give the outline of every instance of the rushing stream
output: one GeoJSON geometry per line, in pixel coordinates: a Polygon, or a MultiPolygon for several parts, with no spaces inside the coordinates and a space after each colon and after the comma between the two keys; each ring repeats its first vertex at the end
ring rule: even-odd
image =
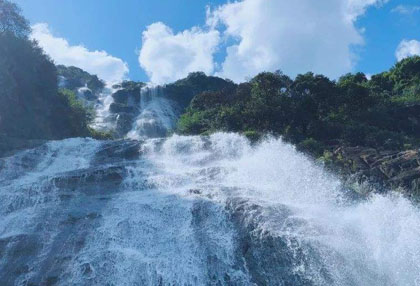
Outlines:
{"type": "Polygon", "coordinates": [[[166,125],[172,115],[163,99],[149,100],[144,104],[149,108],[140,114],[130,134],[131,139],[104,141],[77,138],[50,142],[38,148],[21,152],[9,158],[0,159],[0,285],[140,285],[310,285],[369,286],[420,285],[420,212],[417,206],[397,195],[374,195],[369,200],[356,201],[347,196],[338,180],[280,139],[268,139],[254,146],[245,138],[236,134],[217,133],[208,137],[174,135],[167,138],[149,138],[151,116],[169,116],[153,122],[166,125]]]}

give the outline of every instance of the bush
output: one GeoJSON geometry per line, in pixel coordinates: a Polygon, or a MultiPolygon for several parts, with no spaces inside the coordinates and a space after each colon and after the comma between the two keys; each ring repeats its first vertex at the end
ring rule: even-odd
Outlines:
{"type": "Polygon", "coordinates": [[[178,122],[178,126],[177,128],[180,133],[187,134],[201,134],[209,129],[210,128],[206,128],[204,121],[204,117],[205,117],[203,112],[195,112],[191,114],[187,112],[181,116],[178,122]]]}
{"type": "Polygon", "coordinates": [[[324,154],[325,148],[324,144],[321,143],[312,138],[307,138],[309,139],[306,139],[297,145],[297,149],[304,152],[311,154],[317,157],[321,157],[324,154]]]}
{"type": "Polygon", "coordinates": [[[63,106],[64,116],[68,118],[68,127],[71,131],[72,134],[89,134],[88,126],[91,122],[95,116],[95,111],[91,108],[85,107],[82,102],[80,102],[74,92],[66,89],[59,90],[59,96],[62,102],[63,106]]]}

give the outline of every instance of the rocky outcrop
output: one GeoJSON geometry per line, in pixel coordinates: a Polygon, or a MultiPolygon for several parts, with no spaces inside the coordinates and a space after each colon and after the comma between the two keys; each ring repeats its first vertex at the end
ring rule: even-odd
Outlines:
{"type": "Polygon", "coordinates": [[[98,94],[101,92],[105,85],[103,81],[99,79],[96,75],[92,75],[81,69],[73,66],[68,67],[62,65],[58,65],[57,70],[59,78],[59,87],[68,89],[78,93],[82,87],[86,89],[82,90],[83,93],[88,90],[90,91],[90,96],[86,99],[91,100],[96,99],[98,94]]]}
{"type": "Polygon", "coordinates": [[[77,94],[80,99],[88,101],[94,101],[98,99],[97,94],[94,94],[91,89],[90,89],[86,87],[83,87],[78,89],[77,94]]]}
{"type": "Polygon", "coordinates": [[[112,94],[114,102],[110,105],[109,110],[115,117],[116,126],[115,130],[119,138],[127,134],[131,129],[134,121],[140,111],[141,89],[145,84],[140,82],[125,81],[112,87],[118,90],[112,94]]]}
{"type": "Polygon", "coordinates": [[[338,147],[332,154],[332,163],[340,168],[343,174],[347,175],[354,174],[359,182],[367,181],[378,185],[381,187],[389,188],[400,191],[410,197],[416,198],[420,198],[420,157],[419,150],[395,151],[380,151],[372,148],[358,147],[338,147]]]}
{"type": "Polygon", "coordinates": [[[126,104],[130,105],[141,102],[140,101],[140,96],[141,88],[145,86],[145,84],[141,82],[125,81],[120,84],[116,85],[112,87],[118,89],[112,96],[114,100],[114,102],[122,104],[126,104]]]}

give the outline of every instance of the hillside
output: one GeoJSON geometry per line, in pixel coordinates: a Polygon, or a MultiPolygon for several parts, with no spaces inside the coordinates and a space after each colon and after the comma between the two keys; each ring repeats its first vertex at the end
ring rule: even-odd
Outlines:
{"type": "MultiPolygon", "coordinates": [[[[362,73],[344,75],[336,81],[331,80],[324,76],[311,73],[302,74],[293,79],[281,73],[261,73],[248,82],[217,92],[205,92],[194,97],[186,112],[179,120],[177,130],[182,134],[208,134],[219,131],[243,133],[254,141],[266,135],[280,136],[286,141],[296,145],[298,149],[322,160],[329,168],[336,169],[339,165],[342,173],[351,174],[361,170],[371,170],[371,165],[363,163],[361,159],[368,150],[375,150],[377,158],[385,160],[390,153],[396,155],[405,150],[411,150],[415,153],[420,144],[420,56],[403,59],[388,71],[373,76],[369,79],[362,73]],[[352,147],[359,147],[351,152],[341,152],[352,147]]],[[[392,176],[384,172],[374,176],[372,171],[367,179],[375,177],[376,182],[391,182],[394,176],[404,177],[404,183],[391,184],[411,189],[409,193],[418,195],[420,175],[417,164],[412,165],[410,176],[404,173],[409,163],[401,159],[401,166],[397,164],[394,168],[392,176]]]]}

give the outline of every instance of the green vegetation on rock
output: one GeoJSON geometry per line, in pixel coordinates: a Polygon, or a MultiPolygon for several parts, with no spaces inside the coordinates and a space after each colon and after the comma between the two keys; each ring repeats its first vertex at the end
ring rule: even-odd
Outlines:
{"type": "Polygon", "coordinates": [[[194,96],[205,91],[216,91],[235,87],[235,84],[231,81],[212,76],[207,76],[202,72],[194,72],[189,74],[186,78],[179,80],[171,84],[166,85],[164,88],[164,93],[171,99],[177,102],[182,107],[186,107],[190,102],[194,96]]]}
{"type": "Polygon", "coordinates": [[[323,161],[327,167],[338,171],[347,178],[351,174],[361,174],[356,178],[360,182],[366,179],[393,188],[403,187],[412,197],[420,193],[420,174],[418,170],[420,137],[420,57],[416,56],[401,61],[388,71],[374,76],[369,81],[363,73],[346,74],[335,82],[324,76],[311,73],[299,75],[293,80],[280,72],[273,73],[263,72],[247,82],[217,91],[206,91],[195,96],[178,122],[177,131],[182,134],[207,134],[218,131],[240,132],[254,142],[266,134],[280,136],[295,145],[297,149],[323,161]]]}
{"type": "Polygon", "coordinates": [[[73,66],[67,67],[62,65],[58,65],[57,68],[58,75],[62,77],[64,82],[64,87],[68,89],[76,91],[79,88],[85,86],[91,90],[93,94],[100,92],[105,86],[103,81],[99,79],[96,75],[92,75],[81,69],[73,66]]]}
{"type": "Polygon", "coordinates": [[[95,135],[88,127],[89,121],[92,117],[92,113],[79,102],[73,92],[66,90],[59,90],[57,81],[58,75],[57,69],[53,62],[43,51],[36,42],[29,39],[28,35],[30,30],[26,20],[20,15],[20,11],[16,5],[4,0],[0,0],[0,124],[0,134],[2,138],[9,138],[2,143],[0,153],[18,146],[28,146],[22,140],[60,139],[70,137],[95,135]],[[13,142],[20,142],[15,147],[13,142]]]}
{"type": "Polygon", "coordinates": [[[302,149],[318,157],[335,145],[362,146],[395,150],[402,149],[406,146],[418,146],[420,138],[420,105],[417,100],[420,96],[420,56],[405,59],[398,63],[388,72],[373,76],[370,81],[361,73],[343,75],[338,81],[332,81],[325,76],[308,73],[298,76],[293,80],[280,72],[259,74],[248,82],[235,86],[214,92],[208,91],[195,96],[186,111],[181,117],[178,124],[178,132],[185,134],[199,134],[223,130],[221,131],[268,133],[282,136],[302,149]]]}

